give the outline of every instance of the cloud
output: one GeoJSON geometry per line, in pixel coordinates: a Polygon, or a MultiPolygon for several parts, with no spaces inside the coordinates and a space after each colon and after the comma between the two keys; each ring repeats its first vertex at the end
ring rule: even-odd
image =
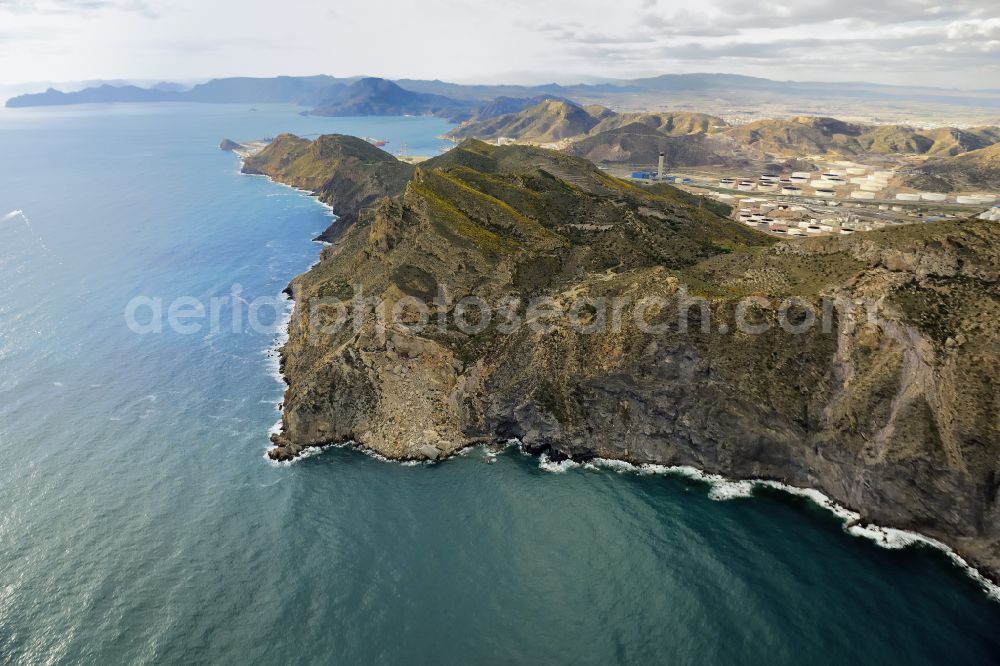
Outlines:
{"type": "Polygon", "coordinates": [[[381,0],[291,0],[276,12],[274,0],[0,0],[0,58],[6,66],[0,74],[18,81],[111,78],[202,79],[210,76],[318,73],[349,75],[364,71],[399,78],[431,78],[496,81],[503,72],[557,72],[559,82],[653,75],[666,72],[721,71],[780,79],[820,76],[830,79],[905,80],[910,83],[980,87],[1000,87],[1000,0],[701,0],[684,3],[673,0],[496,0],[485,3],[475,0],[381,0]],[[376,46],[393,43],[404,50],[376,46]]]}
{"type": "Polygon", "coordinates": [[[887,78],[902,72],[941,71],[977,71],[983,76],[1000,75],[1000,9],[995,0],[957,0],[946,5],[937,0],[806,0],[753,3],[742,0],[705,0],[700,4],[681,7],[665,1],[641,0],[633,21],[594,29],[578,23],[541,24],[534,29],[566,45],[567,58],[580,67],[597,61],[621,73],[666,71],[694,67],[701,70],[754,72],[774,78],[788,78],[792,72],[809,71],[843,75],[851,71],[887,78]]]}
{"type": "Polygon", "coordinates": [[[0,0],[0,11],[22,14],[63,15],[86,15],[106,11],[118,11],[135,13],[151,18],[158,16],[158,12],[154,8],[147,0],[0,0]]]}

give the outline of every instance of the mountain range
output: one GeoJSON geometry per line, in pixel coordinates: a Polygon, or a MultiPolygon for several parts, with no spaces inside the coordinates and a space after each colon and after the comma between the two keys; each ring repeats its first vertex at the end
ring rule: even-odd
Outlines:
{"type": "Polygon", "coordinates": [[[457,100],[445,96],[428,93],[413,92],[385,79],[369,77],[347,84],[335,84],[324,89],[310,114],[325,116],[376,116],[431,115],[457,120],[468,117],[480,103],[457,100]]]}
{"type": "MultiPolygon", "coordinates": [[[[850,98],[862,100],[895,100],[963,106],[1000,108],[1000,94],[995,90],[970,91],[860,83],[775,81],[761,78],[721,74],[668,74],[655,77],[613,81],[597,84],[560,85],[555,83],[535,86],[513,85],[465,85],[433,80],[402,79],[394,82],[409,92],[438,96],[479,105],[499,97],[530,99],[545,95],[571,99],[591,99],[597,97],[619,97],[640,94],[749,94],[792,97],[805,100],[832,98],[850,98]]],[[[286,76],[267,78],[238,77],[214,79],[186,90],[169,83],[150,88],[126,85],[103,85],[74,92],[61,92],[52,88],[42,92],[17,96],[6,101],[9,107],[43,106],[103,102],[140,102],[189,101],[223,103],[254,103],[277,102],[315,106],[336,92],[336,85],[349,85],[364,77],[286,76]]]]}
{"type": "Polygon", "coordinates": [[[548,99],[520,111],[482,120],[474,118],[460,124],[445,136],[454,140],[473,138],[488,140],[508,139],[539,144],[559,143],[567,152],[598,162],[617,162],[635,164],[655,164],[659,151],[666,152],[668,166],[690,166],[720,163],[723,155],[738,159],[765,158],[785,159],[814,155],[833,158],[856,157],[867,155],[906,155],[946,158],[980,150],[1000,143],[1000,126],[986,126],[963,129],[948,127],[924,129],[901,125],[869,125],[820,116],[804,116],[787,119],[765,119],[733,127],[721,118],[705,114],[686,112],[619,113],[598,105],[581,106],[564,100],[548,99]]]}

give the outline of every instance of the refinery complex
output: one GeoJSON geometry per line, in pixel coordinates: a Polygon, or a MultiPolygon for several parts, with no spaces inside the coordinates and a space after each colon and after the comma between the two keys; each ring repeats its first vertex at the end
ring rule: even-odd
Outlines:
{"type": "Polygon", "coordinates": [[[711,197],[731,206],[733,220],[778,236],[844,235],[896,225],[938,221],[975,216],[1000,220],[1000,196],[985,192],[949,194],[919,191],[899,186],[896,170],[883,165],[871,166],[850,161],[818,162],[815,171],[770,169],[752,173],[736,173],[722,167],[693,169],[682,173],[666,172],[662,154],[656,169],[627,171],[628,176],[636,182],[667,182],[693,193],[711,197]]]}

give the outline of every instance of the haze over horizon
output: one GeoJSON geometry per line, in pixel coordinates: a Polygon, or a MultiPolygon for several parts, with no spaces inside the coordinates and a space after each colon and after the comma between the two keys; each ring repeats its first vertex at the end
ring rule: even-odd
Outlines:
{"type": "Polygon", "coordinates": [[[329,74],[337,76],[372,75],[393,78],[443,79],[460,83],[574,83],[675,73],[728,73],[796,81],[850,81],[974,89],[1000,88],[1000,9],[991,0],[958,0],[947,5],[934,0],[891,0],[874,4],[860,0],[781,0],[758,7],[735,0],[710,0],[682,8],[663,0],[622,0],[612,12],[594,0],[529,3],[517,0],[480,5],[467,0],[430,0],[419,5],[390,0],[376,5],[349,0],[333,8],[315,0],[294,0],[277,10],[263,0],[221,0],[210,5],[192,0],[0,0],[0,85],[32,82],[102,80],[205,80],[218,77],[329,74]]]}

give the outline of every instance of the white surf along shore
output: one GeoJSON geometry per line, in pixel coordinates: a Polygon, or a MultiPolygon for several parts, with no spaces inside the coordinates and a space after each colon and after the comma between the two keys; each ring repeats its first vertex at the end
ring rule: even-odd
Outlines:
{"type": "Polygon", "coordinates": [[[674,475],[698,480],[709,485],[708,496],[717,502],[752,497],[756,488],[770,488],[807,499],[817,506],[829,511],[841,520],[845,531],[852,536],[867,539],[882,548],[896,550],[914,546],[930,547],[941,551],[957,566],[982,587],[986,594],[995,601],[1000,602],[1000,587],[987,578],[945,543],[924,535],[910,531],[864,523],[861,514],[838,504],[819,490],[802,488],[764,479],[732,480],[717,474],[711,474],[690,466],[671,466],[652,464],[635,465],[624,461],[598,458],[582,463],[569,460],[553,461],[543,452],[538,465],[546,471],[553,473],[564,473],[573,469],[594,470],[605,469],[623,473],[632,473],[642,475],[674,475]]]}
{"type": "MultiPolygon", "coordinates": [[[[295,301],[286,291],[282,291],[281,297],[285,305],[280,321],[277,326],[278,332],[273,342],[264,352],[269,373],[281,388],[282,396],[276,403],[278,418],[268,431],[268,445],[264,449],[263,457],[271,464],[277,466],[287,466],[299,459],[315,456],[322,452],[327,447],[307,449],[295,460],[284,462],[273,461],[266,454],[270,447],[270,436],[281,431],[283,419],[283,409],[284,391],[288,388],[288,383],[281,370],[280,351],[289,340],[290,334],[289,328],[294,314],[295,301]]],[[[247,155],[235,152],[240,157],[238,173],[242,176],[266,179],[270,182],[293,191],[310,199],[326,210],[330,217],[331,224],[338,219],[330,205],[324,202],[314,193],[282,183],[266,175],[260,174],[247,174],[242,171],[247,155]]],[[[310,270],[320,262],[318,257],[304,272],[310,270]]],[[[324,241],[312,239],[322,247],[329,244],[324,241]]]]}

